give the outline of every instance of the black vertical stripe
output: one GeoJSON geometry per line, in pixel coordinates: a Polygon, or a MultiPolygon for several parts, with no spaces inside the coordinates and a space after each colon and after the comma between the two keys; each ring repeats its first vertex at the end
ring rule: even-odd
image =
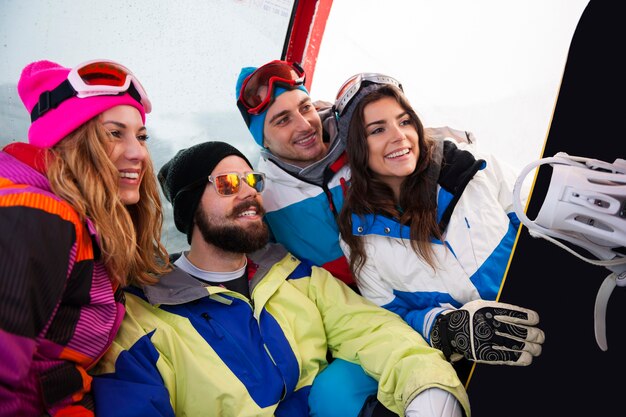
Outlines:
{"type": "Polygon", "coordinates": [[[40,383],[44,402],[48,407],[67,397],[77,392],[83,388],[83,383],[82,376],[74,364],[67,362],[42,373],[40,377],[40,383]]]}
{"type": "Polygon", "coordinates": [[[47,323],[64,290],[71,248],[76,239],[74,225],[53,214],[29,207],[0,207],[0,301],[0,327],[8,332],[31,338],[36,336],[47,323]]]}
{"type": "Polygon", "coordinates": [[[73,335],[75,330],[76,325],[80,317],[81,308],[90,303],[90,293],[92,282],[93,264],[93,260],[84,260],[75,264],[71,272],[62,301],[51,325],[46,334],[46,338],[62,345],[67,344],[73,335]]]}

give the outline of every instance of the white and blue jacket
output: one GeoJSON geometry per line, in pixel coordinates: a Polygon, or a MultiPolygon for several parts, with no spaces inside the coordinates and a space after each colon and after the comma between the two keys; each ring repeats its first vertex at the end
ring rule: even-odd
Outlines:
{"type": "Polygon", "coordinates": [[[342,207],[350,175],[350,171],[344,154],[331,163],[329,162],[321,181],[313,181],[304,173],[298,176],[283,169],[281,161],[261,158],[257,169],[266,174],[267,181],[263,196],[266,213],[265,220],[269,226],[274,240],[282,244],[297,257],[309,259],[316,265],[321,266],[346,283],[353,284],[354,280],[345,257],[338,243],[339,230],[335,217],[342,207]]]}
{"type": "MultiPolygon", "coordinates": [[[[353,233],[363,238],[367,259],[357,278],[357,284],[362,296],[398,314],[429,341],[431,328],[437,316],[445,310],[458,308],[470,301],[478,299],[496,300],[504,277],[520,223],[512,208],[512,188],[516,178],[514,171],[490,156],[472,157],[475,151],[464,143],[456,144],[445,139],[443,149],[445,163],[441,163],[437,187],[437,213],[439,223],[443,222],[443,241],[432,239],[435,263],[435,269],[414,253],[410,243],[409,227],[400,224],[397,220],[380,215],[352,215],[353,233]],[[462,153],[466,157],[458,158],[462,153]]],[[[348,247],[342,239],[340,243],[346,257],[350,256],[348,247]]]]}

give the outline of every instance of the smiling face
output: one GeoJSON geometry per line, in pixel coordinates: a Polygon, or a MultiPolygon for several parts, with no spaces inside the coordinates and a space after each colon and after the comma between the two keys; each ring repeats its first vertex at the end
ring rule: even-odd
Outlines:
{"type": "Polygon", "coordinates": [[[120,105],[107,110],[100,115],[100,123],[108,130],[111,140],[106,144],[109,157],[119,173],[119,194],[122,201],[125,205],[136,204],[140,198],[139,188],[145,172],[145,161],[149,156],[146,148],[147,132],[139,112],[134,106],[120,105]]]}
{"type": "Polygon", "coordinates": [[[323,141],[322,132],[322,122],[308,94],[301,90],[297,89],[279,94],[268,109],[264,124],[264,145],[276,156],[288,163],[301,167],[305,167],[320,160],[326,155],[327,147],[323,141]]]}
{"type": "MultiPolygon", "coordinates": [[[[262,219],[265,212],[262,205],[263,201],[261,195],[244,181],[241,181],[240,188],[237,193],[230,195],[219,195],[213,183],[207,183],[194,219],[198,230],[206,242],[229,252],[240,253],[252,252],[264,246],[268,240],[268,229],[262,219]]],[[[235,155],[230,155],[219,162],[211,173],[214,178],[221,174],[232,173],[237,173],[241,175],[252,170],[245,160],[235,155]]]]}
{"type": "Polygon", "coordinates": [[[384,97],[378,100],[368,104],[364,107],[363,116],[369,155],[368,162],[369,168],[376,174],[379,179],[389,185],[393,189],[397,199],[400,193],[400,187],[404,179],[415,170],[419,156],[419,136],[417,130],[413,124],[410,116],[402,106],[392,97],[384,97]]]}

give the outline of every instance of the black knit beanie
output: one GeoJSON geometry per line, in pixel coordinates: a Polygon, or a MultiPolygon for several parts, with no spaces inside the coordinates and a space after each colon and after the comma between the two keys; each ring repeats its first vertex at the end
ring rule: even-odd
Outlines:
{"type": "Polygon", "coordinates": [[[193,229],[193,221],[195,213],[208,181],[208,177],[219,162],[227,156],[234,155],[241,157],[252,169],[252,165],[248,160],[239,150],[227,143],[218,141],[211,141],[198,144],[188,148],[180,150],[172,159],[163,165],[158,174],[158,178],[164,195],[173,207],[175,227],[181,232],[186,234],[188,243],[191,243],[191,237],[193,229]]]}

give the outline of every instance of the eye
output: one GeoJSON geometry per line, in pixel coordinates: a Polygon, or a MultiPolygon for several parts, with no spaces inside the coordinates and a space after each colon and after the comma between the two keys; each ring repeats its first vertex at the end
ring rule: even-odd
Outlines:
{"type": "Polygon", "coordinates": [[[403,126],[411,125],[412,123],[411,124],[411,119],[409,118],[405,118],[407,119],[404,119],[400,121],[400,125],[403,126]]]}
{"type": "Polygon", "coordinates": [[[302,106],[301,111],[302,113],[306,113],[312,110],[313,109],[313,105],[311,103],[307,103],[302,106]]]}
{"type": "Polygon", "coordinates": [[[278,126],[287,124],[289,120],[289,117],[285,116],[285,117],[280,118],[275,121],[275,124],[278,125],[278,126]]]}
{"type": "Polygon", "coordinates": [[[137,136],[137,140],[144,142],[147,141],[150,137],[146,134],[142,134],[137,136]]]}
{"type": "Polygon", "coordinates": [[[122,135],[120,131],[116,130],[110,130],[108,133],[112,136],[116,138],[121,138],[122,135]]]}
{"type": "Polygon", "coordinates": [[[378,134],[384,132],[384,129],[381,127],[377,127],[379,128],[372,129],[369,133],[369,135],[373,135],[378,134]]]}

